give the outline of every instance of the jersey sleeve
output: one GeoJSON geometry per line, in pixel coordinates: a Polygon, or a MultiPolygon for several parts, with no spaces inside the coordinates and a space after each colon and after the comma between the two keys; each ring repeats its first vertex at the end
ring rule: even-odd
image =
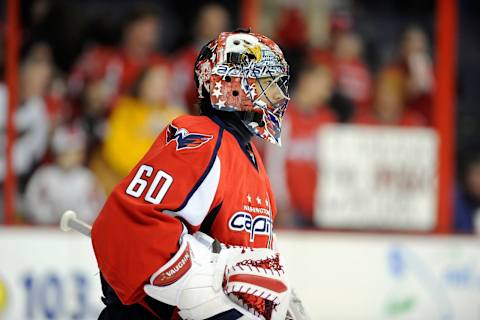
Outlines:
{"type": "Polygon", "coordinates": [[[147,153],[124,180],[119,183],[107,200],[92,228],[92,241],[99,268],[107,282],[112,286],[122,302],[127,305],[138,302],[144,297],[143,286],[151,275],[175,254],[178,248],[178,241],[183,229],[182,221],[191,226],[199,226],[214,204],[214,198],[220,178],[220,164],[217,154],[222,138],[223,131],[212,121],[205,117],[197,116],[184,116],[174,120],[160,135],[147,153]]]}

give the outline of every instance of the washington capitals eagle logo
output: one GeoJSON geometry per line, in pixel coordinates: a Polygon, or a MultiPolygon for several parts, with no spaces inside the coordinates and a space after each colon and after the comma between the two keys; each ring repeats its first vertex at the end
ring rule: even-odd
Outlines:
{"type": "Polygon", "coordinates": [[[211,140],[214,137],[211,135],[206,135],[198,133],[190,133],[187,129],[183,128],[176,128],[173,124],[169,124],[169,125],[166,131],[166,141],[168,145],[173,139],[177,143],[176,150],[190,149],[197,148],[211,140]]]}

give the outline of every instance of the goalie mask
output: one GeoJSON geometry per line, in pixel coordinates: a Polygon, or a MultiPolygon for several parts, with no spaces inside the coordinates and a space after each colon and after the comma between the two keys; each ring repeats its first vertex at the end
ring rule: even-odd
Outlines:
{"type": "Polygon", "coordinates": [[[280,144],[281,123],[289,100],[288,89],[289,67],[279,47],[270,39],[262,35],[243,32],[224,32],[216,39],[207,44],[201,51],[195,65],[195,80],[197,85],[199,98],[204,98],[204,92],[209,94],[212,107],[218,110],[232,112],[237,112],[241,120],[252,133],[274,144],[280,144]]]}

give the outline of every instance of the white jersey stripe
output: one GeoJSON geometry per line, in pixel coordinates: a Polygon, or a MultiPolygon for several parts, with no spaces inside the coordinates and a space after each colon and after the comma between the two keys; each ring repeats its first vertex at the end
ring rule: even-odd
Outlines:
{"type": "Polygon", "coordinates": [[[179,216],[186,220],[190,224],[196,226],[200,225],[208,213],[211,206],[219,184],[221,168],[220,161],[217,155],[214,163],[204,180],[190,198],[185,206],[180,211],[173,211],[165,210],[164,212],[175,216],[179,216]]]}

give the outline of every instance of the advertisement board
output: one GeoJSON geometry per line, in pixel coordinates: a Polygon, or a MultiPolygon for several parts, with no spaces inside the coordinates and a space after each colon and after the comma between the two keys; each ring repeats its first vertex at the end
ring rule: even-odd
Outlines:
{"type": "Polygon", "coordinates": [[[436,209],[437,197],[437,153],[438,143],[435,131],[427,128],[408,128],[338,125],[324,127],[319,133],[317,154],[319,173],[316,191],[315,210],[315,223],[322,227],[340,228],[401,229],[429,231],[435,226],[437,213],[436,209]]]}
{"type": "Polygon", "coordinates": [[[407,236],[337,233],[319,233],[281,232],[278,236],[280,252],[284,256],[290,281],[305,305],[312,319],[350,320],[480,320],[480,246],[476,237],[407,236]]]}
{"type": "Polygon", "coordinates": [[[84,236],[72,233],[64,233],[53,228],[0,228],[0,320],[57,319],[65,320],[72,319],[97,319],[103,304],[100,300],[101,292],[99,274],[91,245],[90,240],[84,236]]]}
{"type": "MultiPolygon", "coordinates": [[[[476,237],[404,236],[367,234],[278,231],[278,246],[286,265],[286,270],[291,284],[303,302],[312,319],[351,320],[480,320],[480,246],[476,237]]],[[[102,306],[99,276],[89,239],[73,233],[63,233],[54,229],[32,228],[0,228],[0,320],[59,319],[97,319],[102,306]]]]}

